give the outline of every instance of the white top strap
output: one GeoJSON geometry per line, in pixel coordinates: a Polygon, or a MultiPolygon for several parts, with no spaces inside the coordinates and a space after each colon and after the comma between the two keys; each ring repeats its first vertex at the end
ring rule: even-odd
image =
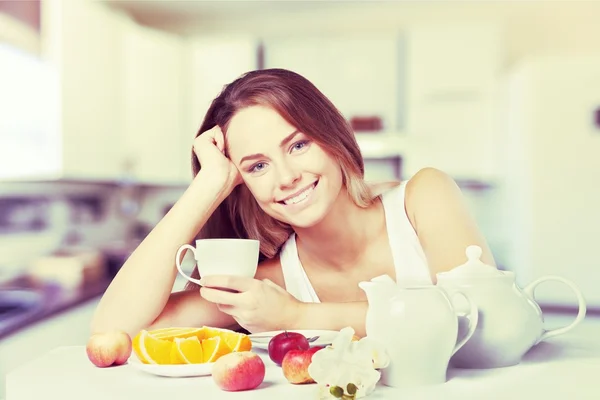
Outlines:
{"type": "Polygon", "coordinates": [[[295,234],[293,232],[283,246],[280,255],[280,261],[287,291],[300,301],[305,302],[311,302],[318,303],[320,301],[306,273],[299,260],[296,243],[295,234]]]}
{"type": "Polygon", "coordinates": [[[426,257],[417,235],[406,213],[405,200],[406,180],[398,186],[382,195],[382,202],[384,206],[388,237],[389,242],[394,262],[397,282],[409,280],[415,283],[428,284],[432,284],[431,278],[426,257]]]}

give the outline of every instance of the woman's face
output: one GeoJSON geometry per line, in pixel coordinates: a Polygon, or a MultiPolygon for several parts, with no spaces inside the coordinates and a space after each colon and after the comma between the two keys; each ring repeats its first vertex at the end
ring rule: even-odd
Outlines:
{"type": "Polygon", "coordinates": [[[238,169],[245,183],[262,209],[272,217],[296,227],[310,227],[323,219],[337,198],[342,186],[342,175],[340,166],[316,143],[285,120],[273,109],[262,106],[253,106],[241,110],[232,117],[227,130],[227,138],[229,157],[238,169]]]}

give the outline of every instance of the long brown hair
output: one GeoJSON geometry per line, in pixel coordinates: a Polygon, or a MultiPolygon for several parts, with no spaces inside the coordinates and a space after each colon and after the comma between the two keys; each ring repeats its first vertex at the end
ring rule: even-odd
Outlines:
{"type": "MultiPolygon", "coordinates": [[[[319,144],[327,153],[339,162],[343,177],[343,183],[351,199],[360,207],[366,207],[373,201],[367,185],[364,181],[364,165],[362,155],[351,127],[338,109],[309,80],[294,72],[282,69],[267,69],[248,72],[226,86],[212,103],[207,112],[196,137],[217,125],[221,127],[226,136],[228,125],[235,113],[244,108],[257,105],[270,107],[280,114],[287,122],[319,144]]],[[[271,217],[261,209],[245,185],[240,183],[233,191],[217,208],[200,231],[197,238],[247,238],[260,240],[260,252],[259,261],[276,256],[280,248],[293,231],[290,226],[271,217]]],[[[192,150],[192,168],[194,177],[201,167],[197,158],[192,150]]],[[[192,277],[199,277],[197,267],[193,270],[192,277]]],[[[198,286],[190,282],[186,288],[193,288],[198,286]]]]}

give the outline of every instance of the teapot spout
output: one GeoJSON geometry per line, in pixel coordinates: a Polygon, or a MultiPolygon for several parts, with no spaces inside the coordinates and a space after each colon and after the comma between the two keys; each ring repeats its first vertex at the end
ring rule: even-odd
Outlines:
{"type": "Polygon", "coordinates": [[[358,286],[364,291],[367,297],[368,302],[371,304],[378,302],[383,301],[390,298],[395,294],[397,290],[397,286],[393,279],[387,275],[382,275],[372,279],[371,281],[367,281],[359,282],[358,286]]]}
{"type": "Polygon", "coordinates": [[[373,297],[376,291],[375,289],[377,285],[378,284],[368,281],[358,282],[359,289],[360,288],[364,291],[366,295],[369,300],[373,297]]]}

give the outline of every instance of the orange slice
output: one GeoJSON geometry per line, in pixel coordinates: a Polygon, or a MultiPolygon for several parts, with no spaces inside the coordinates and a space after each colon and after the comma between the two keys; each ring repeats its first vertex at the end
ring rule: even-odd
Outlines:
{"type": "Polygon", "coordinates": [[[181,363],[190,364],[197,364],[203,362],[203,351],[201,342],[199,341],[197,337],[184,338],[186,339],[178,338],[174,339],[173,347],[174,351],[173,352],[181,363]]]}
{"type": "Polygon", "coordinates": [[[226,343],[232,352],[236,352],[249,351],[252,349],[252,343],[250,339],[247,335],[235,332],[230,333],[222,333],[220,336],[226,343]]]}
{"type": "Polygon", "coordinates": [[[172,342],[167,340],[157,339],[146,330],[142,330],[134,339],[132,342],[132,346],[133,350],[142,363],[151,364],[171,364],[171,358],[172,342]]]}
{"type": "Polygon", "coordinates": [[[231,350],[224,340],[220,336],[216,336],[206,339],[202,340],[203,362],[208,362],[206,363],[214,362],[222,356],[231,352],[231,350]]]}
{"type": "Polygon", "coordinates": [[[251,350],[252,346],[251,341],[247,335],[233,331],[233,330],[209,327],[205,327],[204,330],[205,338],[216,337],[221,337],[226,343],[232,351],[247,351],[251,350]]]}
{"type": "Polygon", "coordinates": [[[170,364],[186,364],[185,360],[183,360],[175,343],[172,343],[171,347],[170,360],[170,364]]]}
{"type": "Polygon", "coordinates": [[[133,351],[140,360],[144,363],[149,363],[148,359],[145,357],[141,350],[140,340],[142,335],[143,334],[147,334],[147,331],[141,330],[132,340],[132,349],[133,351]]]}

